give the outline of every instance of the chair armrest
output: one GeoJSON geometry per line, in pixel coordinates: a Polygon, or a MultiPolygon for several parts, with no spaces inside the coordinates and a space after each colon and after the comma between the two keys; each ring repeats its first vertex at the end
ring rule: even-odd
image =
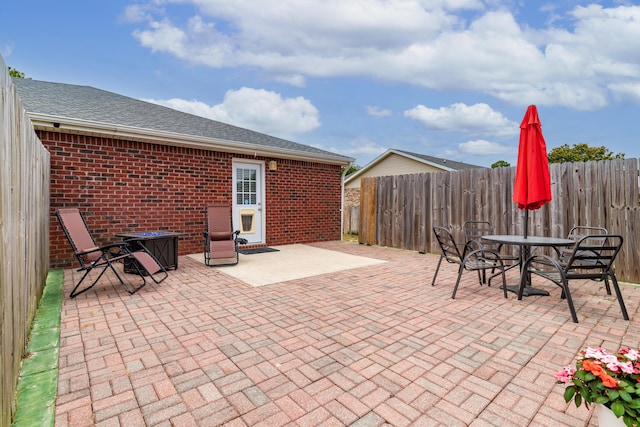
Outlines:
{"type": "Polygon", "coordinates": [[[472,239],[470,240],[469,240],[465,243],[465,247],[469,249],[466,250],[475,250],[484,248],[485,246],[480,240],[472,239]]]}
{"type": "Polygon", "coordinates": [[[558,259],[549,256],[547,255],[542,254],[538,255],[531,256],[525,262],[524,268],[528,268],[530,272],[547,278],[553,280],[550,276],[549,278],[550,273],[561,274],[561,272],[565,270],[565,265],[558,259]],[[538,268],[535,265],[548,267],[546,269],[538,268]]]}
{"type": "Polygon", "coordinates": [[[124,242],[117,242],[105,245],[98,247],[89,248],[85,250],[75,253],[78,255],[85,255],[96,252],[107,252],[111,253],[110,249],[118,247],[121,250],[129,246],[128,242],[122,241],[124,242]]]}
{"type": "Polygon", "coordinates": [[[476,257],[483,260],[494,262],[498,262],[503,266],[503,261],[500,255],[496,250],[487,248],[482,248],[470,251],[464,258],[465,262],[468,258],[476,257]],[[491,254],[491,257],[486,255],[491,254]]]}

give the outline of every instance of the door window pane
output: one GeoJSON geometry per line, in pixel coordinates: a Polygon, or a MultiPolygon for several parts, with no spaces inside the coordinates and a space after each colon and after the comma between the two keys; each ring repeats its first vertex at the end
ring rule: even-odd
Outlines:
{"type": "Polygon", "coordinates": [[[236,171],[236,192],[237,190],[236,200],[237,204],[241,205],[252,204],[256,204],[257,200],[257,175],[255,169],[248,169],[238,168],[236,171]]]}

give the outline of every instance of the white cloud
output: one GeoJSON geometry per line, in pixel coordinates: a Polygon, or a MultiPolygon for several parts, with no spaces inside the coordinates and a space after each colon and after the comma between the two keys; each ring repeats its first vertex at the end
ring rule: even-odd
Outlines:
{"type": "Polygon", "coordinates": [[[470,106],[462,103],[455,103],[448,107],[441,107],[437,109],[429,108],[423,105],[419,105],[411,109],[404,112],[404,116],[419,120],[426,128],[449,132],[465,132],[477,135],[490,135],[500,137],[507,137],[516,135],[520,133],[519,124],[508,120],[500,113],[493,110],[489,105],[482,103],[475,104],[470,106]]]}
{"type": "Polygon", "coordinates": [[[286,138],[292,138],[298,135],[314,130],[320,126],[319,113],[316,107],[309,101],[302,97],[284,98],[278,93],[264,90],[244,87],[238,90],[226,92],[223,103],[211,106],[200,101],[179,99],[161,100],[146,100],[178,110],[271,135],[286,138]]]}
{"type": "Polygon", "coordinates": [[[304,8],[295,0],[274,1],[267,8],[258,0],[164,0],[163,5],[178,4],[183,10],[191,5],[193,16],[183,22],[154,8],[129,10],[132,20],[146,17],[146,23],[133,33],[140,43],[153,51],[168,52],[186,61],[216,68],[243,66],[263,71],[277,80],[300,86],[310,77],[362,76],[389,81],[410,83],[438,90],[463,90],[483,92],[516,105],[560,105],[583,110],[594,110],[605,106],[612,100],[611,85],[621,88],[640,79],[636,41],[640,39],[640,6],[604,7],[600,5],[578,6],[567,14],[558,8],[539,12],[548,14],[553,27],[534,28],[516,21],[517,11],[511,12],[508,7],[517,7],[515,2],[468,0],[307,0],[304,8]]]}
{"type": "Polygon", "coordinates": [[[497,143],[484,140],[476,140],[459,144],[458,149],[466,155],[474,156],[481,155],[514,155],[518,150],[514,147],[502,145],[497,143]]]}
{"type": "Polygon", "coordinates": [[[135,23],[140,23],[152,19],[151,15],[148,14],[145,7],[139,4],[130,5],[125,8],[123,13],[119,19],[124,22],[135,23]]]}
{"type": "Polygon", "coordinates": [[[628,101],[640,104],[640,82],[629,82],[627,83],[610,84],[609,89],[611,90],[615,97],[623,101],[628,101]]]}
{"type": "Polygon", "coordinates": [[[303,88],[306,84],[306,80],[304,76],[300,74],[293,74],[289,75],[275,75],[274,80],[282,82],[293,86],[303,88]]]}
{"type": "Polygon", "coordinates": [[[383,109],[379,107],[375,106],[367,106],[365,107],[367,115],[373,116],[376,117],[387,117],[392,115],[392,111],[388,109],[383,109]]]}
{"type": "Polygon", "coordinates": [[[5,58],[9,57],[12,53],[14,48],[14,43],[7,43],[3,44],[1,49],[0,50],[0,54],[5,58]]]}
{"type": "Polygon", "coordinates": [[[364,136],[359,136],[350,141],[347,147],[316,147],[326,150],[348,156],[353,157],[358,159],[358,165],[363,166],[389,149],[387,147],[381,146],[376,142],[364,136]]]}

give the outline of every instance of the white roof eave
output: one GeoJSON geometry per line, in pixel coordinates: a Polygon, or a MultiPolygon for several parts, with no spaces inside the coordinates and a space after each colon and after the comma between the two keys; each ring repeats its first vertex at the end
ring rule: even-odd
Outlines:
{"type": "Polygon", "coordinates": [[[393,154],[413,160],[423,164],[428,165],[443,171],[456,171],[453,168],[436,163],[414,156],[409,155],[403,152],[400,152],[394,149],[389,149],[383,153],[362,168],[350,175],[345,179],[345,184],[349,183],[357,179],[366,172],[372,168],[376,165],[380,163],[385,159],[393,154]]]}
{"type": "Polygon", "coordinates": [[[348,157],[309,153],[236,141],[192,135],[181,134],[181,133],[113,124],[33,113],[27,113],[36,129],[41,130],[79,134],[104,137],[110,137],[175,146],[185,147],[232,153],[245,154],[255,156],[273,157],[340,165],[347,165],[355,160],[348,157]]]}

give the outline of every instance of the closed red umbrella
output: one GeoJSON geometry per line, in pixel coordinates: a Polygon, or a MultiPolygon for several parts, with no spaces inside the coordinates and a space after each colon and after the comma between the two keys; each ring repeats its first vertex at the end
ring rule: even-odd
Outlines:
{"type": "Polygon", "coordinates": [[[517,166],[514,184],[513,201],[517,203],[519,209],[525,209],[525,217],[524,235],[526,239],[528,232],[528,211],[538,209],[552,199],[546,144],[543,136],[536,106],[531,104],[527,109],[521,125],[517,166]]]}

